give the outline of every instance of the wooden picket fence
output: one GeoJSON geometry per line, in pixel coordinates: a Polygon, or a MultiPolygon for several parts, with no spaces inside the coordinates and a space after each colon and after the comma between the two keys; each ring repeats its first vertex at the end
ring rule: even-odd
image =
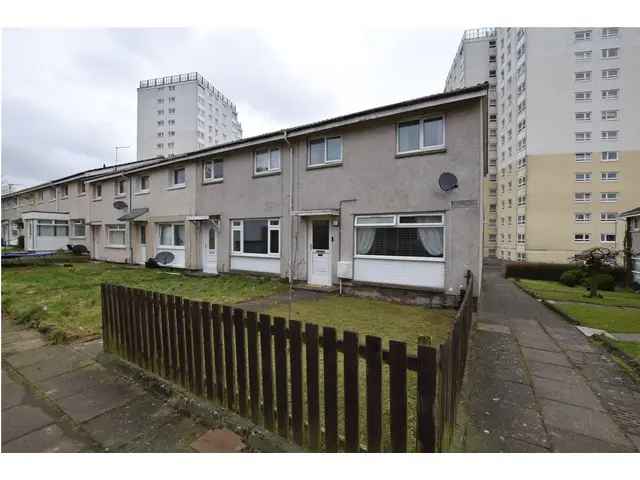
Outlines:
{"type": "Polygon", "coordinates": [[[335,329],[267,315],[143,290],[108,284],[101,285],[104,349],[183,387],[198,396],[217,402],[312,451],[380,452],[386,449],[395,452],[415,451],[432,452],[443,449],[454,420],[456,402],[461,383],[471,318],[472,277],[468,278],[467,290],[456,318],[451,338],[439,350],[427,345],[418,345],[417,355],[409,354],[405,343],[391,340],[386,350],[380,337],[366,335],[364,344],[360,343],[358,334],[347,330],[339,340],[335,329]],[[415,445],[408,445],[407,390],[407,372],[416,372],[415,445]],[[383,424],[383,368],[388,368],[389,425],[383,424]],[[366,407],[365,426],[360,426],[361,394],[366,407]],[[361,365],[366,376],[366,388],[360,392],[359,379],[361,365]],[[342,355],[342,386],[338,372],[338,355],[342,355]],[[339,416],[343,419],[343,435],[339,435],[339,416]],[[339,402],[338,388],[343,387],[343,402],[339,402]],[[389,433],[389,443],[383,440],[383,430],[389,433]]]}

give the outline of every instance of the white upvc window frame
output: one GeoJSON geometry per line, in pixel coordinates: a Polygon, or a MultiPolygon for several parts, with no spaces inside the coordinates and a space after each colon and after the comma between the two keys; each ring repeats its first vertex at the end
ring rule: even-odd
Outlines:
{"type": "Polygon", "coordinates": [[[601,29],[601,38],[604,39],[614,38],[618,37],[619,33],[619,28],[617,27],[606,27],[601,29]]]}
{"type": "Polygon", "coordinates": [[[587,142],[591,141],[592,137],[592,132],[588,131],[582,131],[580,132],[575,132],[575,141],[581,143],[587,142]]]}
{"type": "Polygon", "coordinates": [[[601,51],[601,59],[616,59],[620,57],[620,47],[608,47],[606,48],[602,48],[601,51]],[[609,55],[611,51],[615,51],[613,55],[609,55]]]}
{"type": "Polygon", "coordinates": [[[591,223],[592,219],[592,214],[589,212],[578,212],[574,213],[574,219],[575,223],[580,224],[584,224],[591,223]]]}
{"type": "Polygon", "coordinates": [[[588,122],[592,120],[592,112],[590,111],[578,111],[580,112],[575,112],[575,120],[579,122],[588,122]]]}
{"type": "Polygon", "coordinates": [[[600,243],[616,243],[616,235],[615,233],[605,232],[601,232],[600,237],[600,243]],[[613,236],[613,239],[607,239],[607,237],[613,236]]]}
{"type": "Polygon", "coordinates": [[[592,193],[590,192],[574,192],[574,202],[579,203],[591,203],[592,201],[592,193]],[[582,195],[582,198],[578,197],[582,195]]]}
{"type": "Polygon", "coordinates": [[[573,239],[574,243],[589,243],[591,240],[591,233],[585,232],[577,232],[573,234],[573,239]]]}
{"type": "Polygon", "coordinates": [[[66,220],[39,219],[38,219],[36,222],[36,235],[39,237],[69,237],[69,222],[66,220]],[[53,235],[41,235],[41,227],[49,227],[53,229],[53,235]],[[66,235],[58,235],[58,228],[66,228],[66,235]]]}
{"type": "Polygon", "coordinates": [[[615,223],[617,219],[617,213],[615,212],[611,212],[605,211],[600,213],[600,222],[603,223],[615,223]]]}
{"type": "Polygon", "coordinates": [[[592,161],[592,152],[577,152],[575,155],[575,159],[576,163],[588,163],[592,161]]]}
{"type": "Polygon", "coordinates": [[[619,110],[615,109],[611,109],[607,110],[601,110],[601,120],[604,121],[617,121],[620,119],[619,110]]]}
{"type": "Polygon", "coordinates": [[[110,248],[127,248],[127,223],[120,223],[118,224],[108,224],[105,226],[106,232],[106,243],[105,247],[110,248]],[[111,239],[112,240],[111,236],[112,232],[124,232],[123,239],[124,239],[122,244],[116,243],[112,243],[111,239]]]}
{"type": "Polygon", "coordinates": [[[127,180],[125,179],[116,179],[114,182],[114,198],[121,198],[126,197],[126,184],[127,180]]]}
{"type": "Polygon", "coordinates": [[[137,195],[148,194],[150,191],[150,186],[151,176],[148,174],[142,174],[135,177],[135,187],[136,189],[135,194],[137,195]],[[142,178],[147,178],[147,184],[146,188],[142,188],[142,178]]]}
{"type": "Polygon", "coordinates": [[[355,216],[353,230],[353,259],[372,259],[403,261],[437,262],[442,263],[447,262],[447,227],[445,223],[445,212],[419,212],[417,213],[387,214],[369,215],[368,214],[355,216]],[[357,254],[357,228],[367,228],[365,227],[400,228],[422,228],[427,227],[442,228],[443,232],[443,250],[442,257],[425,257],[405,256],[357,254]],[[402,223],[401,219],[408,217],[439,217],[439,221],[435,222],[407,223],[402,223]],[[358,220],[377,219],[383,218],[388,220],[384,222],[364,223],[358,220]]]}
{"type": "Polygon", "coordinates": [[[277,174],[282,172],[282,151],[280,147],[270,147],[266,148],[263,148],[253,151],[253,170],[254,176],[265,176],[277,174]],[[268,156],[268,167],[266,170],[258,172],[257,168],[258,168],[257,160],[259,154],[264,154],[265,152],[268,156]],[[277,168],[272,168],[271,162],[272,158],[272,154],[277,151],[279,159],[277,168]]]}
{"type": "Polygon", "coordinates": [[[619,196],[619,192],[600,192],[600,202],[605,203],[614,203],[618,201],[620,197],[619,196]]]}
{"type": "Polygon", "coordinates": [[[618,100],[620,97],[620,90],[619,88],[616,88],[612,89],[605,89],[601,90],[601,99],[606,101],[613,100],[618,100]]]}
{"type": "Polygon", "coordinates": [[[176,250],[184,250],[186,242],[186,227],[185,222],[159,222],[156,229],[157,233],[157,249],[176,250]],[[163,227],[169,227],[171,232],[171,244],[162,244],[162,231],[163,227]],[[182,226],[183,230],[183,245],[175,245],[176,238],[175,231],[176,226],[182,226]]]}
{"type": "Polygon", "coordinates": [[[169,185],[166,190],[182,189],[186,187],[187,182],[186,167],[184,166],[179,166],[170,169],[169,174],[169,185]],[[184,172],[183,176],[183,180],[180,184],[176,182],[176,173],[181,170],[184,172]]]}
{"type": "Polygon", "coordinates": [[[425,152],[446,150],[446,133],[447,119],[445,113],[441,114],[436,114],[425,117],[419,117],[396,122],[396,154],[399,155],[411,154],[425,152]],[[415,122],[418,121],[418,128],[419,132],[418,141],[418,149],[400,151],[400,129],[401,125],[415,122]],[[442,143],[438,145],[428,146],[424,146],[424,123],[436,120],[441,118],[442,122],[442,143]]]}
{"type": "Polygon", "coordinates": [[[586,82],[591,81],[592,74],[592,70],[584,70],[580,71],[574,72],[574,80],[577,82],[586,82]]]}
{"type": "Polygon", "coordinates": [[[620,177],[618,171],[601,171],[601,181],[604,182],[615,182],[619,181],[620,177]]]}
{"type": "Polygon", "coordinates": [[[281,257],[282,248],[281,219],[277,217],[262,217],[258,218],[231,219],[231,244],[230,248],[231,252],[231,256],[240,257],[270,258],[277,259],[281,257]],[[267,222],[267,253],[244,253],[244,222],[247,220],[262,220],[267,222]],[[278,231],[278,253],[271,253],[271,231],[278,231]],[[239,231],[240,250],[235,250],[234,239],[234,232],[239,231]]]}
{"type": "Polygon", "coordinates": [[[582,50],[580,51],[576,51],[574,54],[576,61],[580,62],[584,62],[589,61],[592,59],[592,50],[582,50]]]}
{"type": "Polygon", "coordinates": [[[203,161],[203,183],[221,183],[224,179],[224,159],[210,159],[203,161]],[[215,171],[215,166],[216,162],[222,163],[222,170],[223,168],[222,176],[216,178],[215,171]],[[211,176],[207,176],[207,169],[210,168],[211,176]]]}
{"type": "Polygon", "coordinates": [[[85,182],[81,180],[77,182],[77,196],[85,196],[86,194],[86,184],[84,183],[85,182]]]}
{"type": "Polygon", "coordinates": [[[591,102],[592,100],[592,91],[576,91],[578,92],[574,92],[574,99],[575,101],[580,103],[591,102]],[[579,97],[581,96],[582,98],[579,97]]]}
{"type": "Polygon", "coordinates": [[[604,80],[610,80],[619,78],[620,69],[618,68],[607,68],[601,70],[601,79],[604,80]],[[614,73],[611,76],[610,73],[614,73]]]}
{"type": "Polygon", "coordinates": [[[343,140],[343,136],[340,135],[330,136],[326,136],[310,138],[307,143],[307,166],[309,169],[322,167],[326,165],[334,165],[343,163],[344,149],[343,140]],[[311,161],[311,143],[323,141],[324,150],[322,163],[312,164],[311,161]],[[339,159],[333,160],[328,160],[328,140],[339,140],[340,153],[339,159]]]}
{"type": "Polygon", "coordinates": [[[60,194],[60,198],[63,199],[67,199],[69,196],[69,188],[68,184],[64,184],[60,186],[61,193],[60,194]]]}
{"type": "Polygon", "coordinates": [[[605,131],[601,131],[601,140],[606,141],[616,141],[619,139],[618,130],[603,130],[605,131]]]}
{"type": "Polygon", "coordinates": [[[579,30],[574,32],[574,40],[578,42],[583,41],[590,41],[592,38],[592,30],[590,29],[587,29],[583,30],[579,30]]]}
{"type": "Polygon", "coordinates": [[[69,223],[69,237],[72,238],[77,239],[81,239],[86,238],[86,228],[87,226],[84,219],[72,219],[69,223]],[[80,225],[82,226],[84,230],[84,234],[80,235],[76,234],[76,227],[78,226],[80,225]]]}
{"type": "Polygon", "coordinates": [[[576,172],[575,175],[575,181],[578,183],[590,183],[592,180],[592,172],[576,172]]]}
{"type": "Polygon", "coordinates": [[[610,150],[606,151],[602,151],[600,156],[602,162],[614,162],[618,161],[620,157],[620,153],[617,151],[613,151],[610,150]],[[608,157],[613,153],[615,154],[615,158],[611,159],[608,157]]]}
{"type": "Polygon", "coordinates": [[[93,185],[93,199],[94,201],[98,201],[102,200],[103,188],[103,184],[101,183],[96,183],[94,184],[93,185]]]}

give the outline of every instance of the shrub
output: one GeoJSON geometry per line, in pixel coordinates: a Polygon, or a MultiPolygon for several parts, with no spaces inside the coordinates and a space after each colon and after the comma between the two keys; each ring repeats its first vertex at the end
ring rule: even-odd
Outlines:
{"type": "Polygon", "coordinates": [[[577,269],[571,269],[573,270],[568,270],[563,273],[560,277],[559,281],[565,285],[570,286],[568,287],[573,287],[580,284],[583,280],[584,274],[581,270],[577,269]]]}
{"type": "MultiPolygon", "coordinates": [[[[597,290],[609,291],[613,291],[615,288],[615,280],[614,276],[608,273],[598,273],[595,277],[597,290]]],[[[587,289],[591,287],[591,278],[585,276],[582,283],[587,289]]]]}
{"type": "MultiPolygon", "coordinates": [[[[559,281],[563,273],[569,270],[575,270],[580,268],[580,264],[574,263],[561,264],[524,262],[511,262],[506,265],[505,272],[505,277],[519,278],[536,280],[559,281]]],[[[607,267],[604,272],[613,275],[615,282],[620,284],[624,283],[624,267],[607,267]]]]}

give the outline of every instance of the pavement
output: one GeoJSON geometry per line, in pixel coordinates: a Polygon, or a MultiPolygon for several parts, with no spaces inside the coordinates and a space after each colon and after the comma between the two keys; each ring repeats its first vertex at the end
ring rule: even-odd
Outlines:
{"type": "Polygon", "coordinates": [[[487,265],[484,272],[483,289],[470,346],[468,368],[463,388],[454,444],[454,450],[476,452],[636,452],[640,450],[640,387],[612,358],[604,349],[592,342],[575,327],[515,286],[512,281],[504,278],[501,266],[487,265]]]}
{"type": "Polygon", "coordinates": [[[1,393],[2,415],[2,452],[208,452],[273,451],[271,444],[245,424],[238,423],[237,433],[227,419],[220,415],[192,415],[171,397],[148,388],[117,361],[104,361],[111,356],[103,354],[101,340],[64,345],[50,345],[40,333],[14,324],[3,314],[2,325],[2,388],[1,393]]]}

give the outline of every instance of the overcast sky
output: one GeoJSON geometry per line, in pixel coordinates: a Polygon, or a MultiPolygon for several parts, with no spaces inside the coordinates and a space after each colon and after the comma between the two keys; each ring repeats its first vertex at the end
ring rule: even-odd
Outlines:
{"type": "Polygon", "coordinates": [[[2,40],[2,180],[23,187],[114,162],[114,145],[131,145],[131,149],[119,151],[119,163],[136,159],[136,90],[139,80],[192,71],[200,72],[236,104],[244,135],[248,136],[397,101],[442,91],[449,67],[463,30],[414,30],[390,31],[370,30],[332,31],[330,35],[318,35],[284,28],[278,31],[173,29],[99,30],[4,30],[2,40]]]}

